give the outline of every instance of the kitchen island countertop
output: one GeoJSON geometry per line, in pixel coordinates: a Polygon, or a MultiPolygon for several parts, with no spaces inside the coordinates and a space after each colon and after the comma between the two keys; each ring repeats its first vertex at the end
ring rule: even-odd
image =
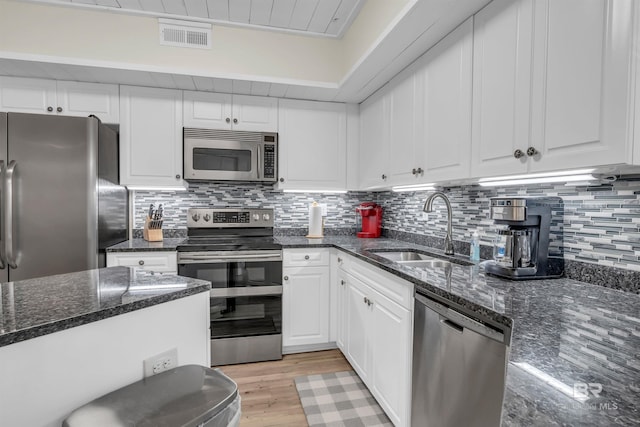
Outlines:
{"type": "Polygon", "coordinates": [[[136,271],[127,267],[112,267],[0,284],[0,347],[78,326],[207,291],[211,288],[211,282],[172,275],[154,275],[141,271],[136,271]]]}

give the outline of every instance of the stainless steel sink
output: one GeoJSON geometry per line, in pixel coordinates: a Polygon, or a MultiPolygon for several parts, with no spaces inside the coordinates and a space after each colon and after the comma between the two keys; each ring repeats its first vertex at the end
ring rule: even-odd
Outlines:
{"type": "Polygon", "coordinates": [[[412,251],[386,251],[382,252],[371,251],[377,255],[395,262],[420,261],[425,260],[439,260],[439,258],[424,254],[412,251]]]}
{"type": "Polygon", "coordinates": [[[450,261],[439,259],[432,259],[428,260],[404,261],[395,261],[403,265],[420,268],[444,268],[452,266],[452,264],[450,261]]]}

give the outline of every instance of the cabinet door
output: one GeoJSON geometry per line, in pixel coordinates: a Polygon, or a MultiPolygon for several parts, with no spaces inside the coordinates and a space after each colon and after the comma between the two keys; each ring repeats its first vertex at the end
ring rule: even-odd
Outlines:
{"type": "Polygon", "coordinates": [[[491,176],[525,172],[527,167],[527,155],[518,159],[514,158],[515,150],[527,151],[530,128],[530,93],[532,54],[532,44],[533,0],[494,0],[486,6],[474,16],[473,71],[472,156],[471,173],[473,177],[491,176]]]}
{"type": "Polygon", "coordinates": [[[59,114],[73,116],[85,117],[91,115],[96,115],[103,123],[119,123],[119,90],[118,85],[57,81],[57,104],[60,109],[59,114]]]}
{"type": "Polygon", "coordinates": [[[391,89],[388,95],[389,109],[389,166],[388,170],[390,185],[415,184],[417,176],[412,172],[418,168],[418,163],[421,159],[421,145],[417,143],[416,132],[416,95],[418,91],[416,85],[417,79],[415,74],[403,75],[403,73],[391,82],[391,89]]]}
{"type": "Polygon", "coordinates": [[[278,98],[251,96],[233,95],[232,118],[232,125],[234,130],[252,131],[261,132],[278,132],[278,98]]]}
{"type": "Polygon", "coordinates": [[[9,112],[44,114],[57,114],[56,91],[56,82],[52,80],[22,78],[6,77],[0,77],[0,111],[9,112]]]}
{"type": "Polygon", "coordinates": [[[412,322],[411,312],[372,290],[368,297],[374,302],[371,306],[371,320],[369,325],[372,359],[370,375],[370,386],[374,395],[395,425],[408,425],[411,379],[412,330],[411,326],[412,322]]]}
{"type": "Polygon", "coordinates": [[[125,185],[160,186],[176,186],[182,184],[182,92],[177,90],[160,89],[141,87],[121,86],[120,97],[121,124],[120,131],[121,183],[125,185]]]}
{"type": "Polygon", "coordinates": [[[283,268],[284,277],[283,284],[283,346],[320,344],[329,342],[329,271],[328,267],[306,267],[302,268],[283,268]]]}
{"type": "Polygon", "coordinates": [[[282,189],[337,190],[346,190],[346,104],[282,99],[279,104],[279,176],[284,180],[278,186],[282,189]]]}
{"type": "Polygon", "coordinates": [[[629,155],[626,148],[631,139],[629,123],[630,117],[625,112],[629,110],[631,92],[630,79],[630,62],[633,58],[632,40],[633,6],[631,1],[595,0],[588,1],[574,0],[553,1],[538,0],[535,7],[536,37],[534,44],[534,65],[532,91],[532,131],[531,146],[540,152],[530,160],[530,171],[541,171],[629,162],[629,155]]]}
{"type": "Polygon", "coordinates": [[[231,129],[232,111],[232,95],[228,94],[205,92],[184,91],[184,126],[198,128],[225,129],[231,129]]]}
{"type": "Polygon", "coordinates": [[[347,285],[346,316],[346,332],[345,337],[346,351],[346,355],[349,361],[363,381],[366,383],[369,377],[370,361],[370,352],[369,331],[371,327],[371,313],[368,306],[365,301],[368,296],[370,289],[360,281],[350,276],[347,285]]]}
{"type": "Polygon", "coordinates": [[[339,271],[337,275],[337,286],[335,287],[337,295],[335,300],[337,305],[336,312],[336,325],[337,323],[336,343],[338,347],[343,353],[346,352],[345,341],[346,343],[346,331],[347,301],[348,293],[347,295],[349,276],[343,272],[339,271]]]}
{"type": "Polygon", "coordinates": [[[420,107],[416,111],[421,113],[416,121],[418,125],[418,143],[424,146],[424,154],[421,160],[416,160],[416,164],[424,170],[423,181],[428,182],[444,180],[469,178],[470,174],[471,144],[472,54],[473,21],[471,17],[426,53],[422,60],[424,62],[416,77],[421,80],[420,107]]]}
{"type": "Polygon", "coordinates": [[[363,190],[380,188],[388,186],[389,162],[389,148],[388,125],[389,121],[388,110],[388,97],[381,92],[388,89],[384,87],[378,92],[361,104],[360,117],[360,154],[358,159],[359,163],[359,188],[363,190]]]}

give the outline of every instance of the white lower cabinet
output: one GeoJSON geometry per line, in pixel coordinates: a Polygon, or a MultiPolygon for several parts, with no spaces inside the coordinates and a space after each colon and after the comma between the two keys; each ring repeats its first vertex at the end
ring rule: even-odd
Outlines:
{"type": "Polygon", "coordinates": [[[141,252],[111,252],[107,253],[107,267],[125,266],[143,270],[160,274],[177,274],[177,252],[173,251],[149,252],[143,251],[141,252]]]}
{"type": "MultiPolygon", "coordinates": [[[[351,364],[395,426],[409,426],[410,420],[412,341],[412,305],[410,301],[402,297],[402,292],[386,295],[379,291],[389,278],[383,277],[377,268],[373,267],[367,272],[368,267],[359,262],[352,270],[348,266],[342,267],[342,276],[346,283],[346,300],[344,316],[344,339],[343,352],[351,364]]],[[[412,289],[412,285],[397,278],[393,283],[399,289],[412,289]]]]}
{"type": "Polygon", "coordinates": [[[283,347],[285,353],[303,351],[309,351],[327,347],[329,342],[329,320],[330,282],[329,249],[291,249],[284,252],[283,276],[283,347]]]}

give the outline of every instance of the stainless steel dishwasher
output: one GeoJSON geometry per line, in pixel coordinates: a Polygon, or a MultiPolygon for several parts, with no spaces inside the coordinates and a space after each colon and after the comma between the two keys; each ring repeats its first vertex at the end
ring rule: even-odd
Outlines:
{"type": "Polygon", "coordinates": [[[485,325],[423,295],[415,294],[413,357],[412,407],[411,425],[415,427],[468,427],[472,426],[487,427],[500,425],[501,413],[504,391],[508,342],[505,331],[485,325]]]}

